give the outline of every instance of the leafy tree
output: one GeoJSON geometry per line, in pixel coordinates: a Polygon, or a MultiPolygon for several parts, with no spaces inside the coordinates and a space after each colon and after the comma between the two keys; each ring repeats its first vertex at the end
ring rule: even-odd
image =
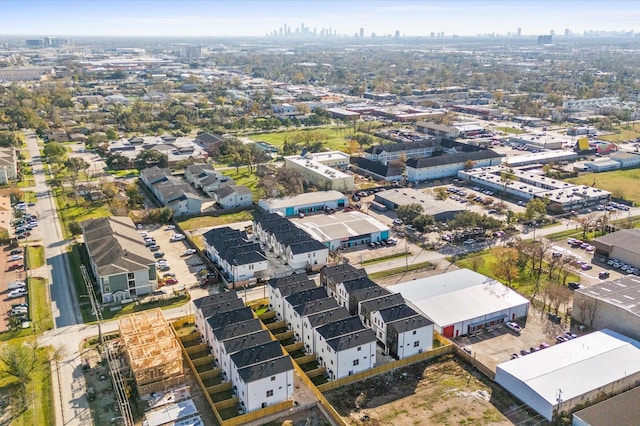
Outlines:
{"type": "Polygon", "coordinates": [[[421,232],[423,232],[430,227],[435,225],[436,222],[433,216],[424,214],[422,214],[415,217],[411,223],[413,225],[421,232]]]}
{"type": "Polygon", "coordinates": [[[36,366],[35,349],[23,344],[7,344],[0,352],[0,365],[4,373],[13,377],[17,380],[18,388],[18,406],[23,408],[25,403],[27,386],[32,379],[32,375],[36,366]]]}
{"type": "Polygon", "coordinates": [[[22,140],[19,133],[10,131],[0,131],[0,147],[18,147],[22,145],[22,140]]]}
{"type": "Polygon", "coordinates": [[[127,197],[127,206],[131,209],[139,208],[140,206],[144,205],[144,196],[137,184],[133,184],[127,185],[126,190],[125,188],[125,193],[127,197]]]}
{"type": "Polygon", "coordinates": [[[413,204],[404,205],[397,208],[396,211],[397,216],[405,223],[412,223],[415,218],[423,214],[424,209],[421,205],[416,203],[411,203],[413,204]]]}
{"type": "Polygon", "coordinates": [[[147,149],[139,153],[134,160],[135,167],[139,170],[152,167],[157,166],[161,168],[168,168],[168,156],[165,154],[159,151],[151,149],[147,149]]]}
{"type": "Polygon", "coordinates": [[[105,158],[105,163],[110,169],[115,170],[121,170],[126,169],[130,167],[130,162],[129,158],[120,153],[115,153],[105,158]]]}
{"type": "Polygon", "coordinates": [[[434,187],[434,192],[439,200],[446,200],[448,197],[449,199],[450,194],[446,189],[446,187],[436,187],[435,189],[434,187]]]}
{"type": "Polygon", "coordinates": [[[72,174],[72,179],[74,186],[80,172],[84,170],[86,172],[87,169],[89,169],[90,165],[87,161],[80,157],[72,157],[65,161],[65,166],[72,174]]]}
{"type": "Polygon", "coordinates": [[[495,252],[496,259],[491,266],[496,276],[506,281],[508,286],[512,288],[512,283],[519,278],[520,274],[517,265],[518,253],[516,249],[512,248],[507,248],[495,252]]]}
{"type": "Polygon", "coordinates": [[[82,234],[83,230],[79,222],[75,221],[73,221],[69,223],[69,230],[71,233],[74,236],[82,234]]]}
{"type": "Polygon", "coordinates": [[[536,220],[540,220],[546,216],[546,204],[544,199],[538,198],[533,198],[526,203],[526,209],[524,213],[524,217],[526,221],[536,220]]]}
{"type": "Polygon", "coordinates": [[[62,163],[66,157],[67,151],[65,147],[61,143],[55,142],[50,142],[45,145],[43,151],[45,156],[49,159],[51,163],[58,164],[62,163]]]}
{"type": "Polygon", "coordinates": [[[297,195],[302,193],[304,189],[303,180],[302,176],[298,170],[296,170],[284,167],[280,167],[276,173],[276,178],[279,184],[282,188],[286,195],[297,195]]]}

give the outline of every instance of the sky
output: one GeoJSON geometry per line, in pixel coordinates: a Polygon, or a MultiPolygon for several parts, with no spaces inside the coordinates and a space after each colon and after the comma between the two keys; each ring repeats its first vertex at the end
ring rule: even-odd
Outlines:
{"type": "Polygon", "coordinates": [[[422,1],[400,0],[393,1],[333,0],[244,1],[214,0],[138,0],[122,1],[100,0],[87,1],[83,0],[68,1],[0,0],[0,35],[99,36],[182,36],[186,37],[229,36],[260,36],[279,30],[284,24],[295,29],[302,24],[311,29],[331,28],[339,34],[353,35],[363,28],[365,36],[394,34],[397,30],[403,36],[428,36],[432,32],[450,35],[506,34],[516,32],[520,27],[523,35],[549,34],[552,30],[561,35],[567,27],[576,34],[588,30],[640,32],[640,2],[632,0],[625,1],[569,0],[516,0],[488,1],[476,0],[422,1]]]}

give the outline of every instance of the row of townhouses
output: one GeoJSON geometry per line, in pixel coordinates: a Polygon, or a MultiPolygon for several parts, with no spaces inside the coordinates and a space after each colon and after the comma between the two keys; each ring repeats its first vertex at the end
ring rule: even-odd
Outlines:
{"type": "Polygon", "coordinates": [[[178,177],[174,177],[170,169],[166,169],[155,166],[141,171],[140,178],[143,183],[162,205],[171,208],[176,216],[197,214],[201,213],[202,199],[193,189],[190,185],[178,177]]]}
{"type": "Polygon", "coordinates": [[[271,335],[254,315],[250,308],[244,306],[242,300],[238,298],[235,290],[210,295],[194,300],[195,309],[196,326],[214,355],[217,365],[221,369],[224,380],[231,382],[233,391],[238,398],[240,406],[244,412],[249,412],[291,399],[294,388],[293,364],[289,356],[285,354],[279,342],[271,339],[271,335]]]}
{"type": "Polygon", "coordinates": [[[253,241],[247,236],[246,232],[233,229],[225,226],[225,227],[211,229],[204,234],[205,251],[208,258],[216,264],[217,264],[221,272],[231,281],[235,283],[259,278],[266,275],[268,268],[268,262],[264,252],[259,243],[253,241]]]}

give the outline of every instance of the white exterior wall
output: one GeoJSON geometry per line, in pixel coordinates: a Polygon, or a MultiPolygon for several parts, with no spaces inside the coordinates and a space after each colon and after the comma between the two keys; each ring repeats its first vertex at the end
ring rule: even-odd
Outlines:
{"type": "Polygon", "coordinates": [[[286,250],[287,254],[287,261],[290,266],[296,270],[305,269],[310,266],[312,267],[326,264],[327,262],[329,251],[327,247],[323,249],[309,252],[305,253],[293,254],[290,250],[286,250]]]}
{"type": "Polygon", "coordinates": [[[349,295],[344,286],[343,283],[339,283],[336,287],[336,293],[334,297],[335,297],[339,305],[344,307],[348,309],[349,305],[349,295]]]}
{"type": "Polygon", "coordinates": [[[294,332],[294,337],[297,342],[303,341],[303,323],[302,318],[296,311],[292,309],[293,307],[288,306],[288,313],[286,321],[289,326],[290,330],[294,332]]]}
{"type": "Polygon", "coordinates": [[[271,405],[288,400],[293,396],[293,370],[289,370],[284,372],[276,374],[275,376],[263,378],[247,384],[243,383],[237,374],[234,370],[234,378],[232,381],[237,388],[237,395],[241,403],[244,403],[244,407],[246,412],[254,411],[261,408],[271,405]],[[267,398],[267,391],[273,391],[272,395],[267,398]]]}
{"type": "MultiPolygon", "coordinates": [[[[471,318],[454,324],[453,338],[467,333],[468,327],[470,325],[478,322],[484,319],[488,319],[504,315],[506,316],[505,322],[514,320],[515,319],[526,316],[528,313],[528,303],[523,305],[517,306],[512,308],[487,314],[483,317],[471,318]]],[[[442,333],[442,329],[436,326],[436,330],[440,333],[442,333]]],[[[445,327],[448,326],[444,324],[441,326],[445,327]]]]}
{"type": "Polygon", "coordinates": [[[397,357],[401,359],[431,350],[433,347],[433,342],[434,328],[432,323],[431,325],[408,331],[398,334],[397,357]],[[415,346],[415,342],[418,342],[418,346],[415,346]]]}
{"type": "Polygon", "coordinates": [[[386,350],[387,324],[383,321],[379,311],[374,311],[371,315],[371,328],[374,332],[378,341],[382,342],[386,350]]]}
{"type": "Polygon", "coordinates": [[[319,345],[320,351],[316,353],[319,360],[322,356],[322,360],[319,364],[326,367],[327,371],[331,380],[335,380],[373,368],[376,362],[376,341],[364,344],[360,346],[337,352],[332,349],[325,341],[319,345]],[[357,365],[353,364],[357,361],[357,365]]]}
{"type": "Polygon", "coordinates": [[[302,336],[301,340],[304,344],[304,348],[307,354],[316,353],[315,344],[315,328],[311,327],[311,325],[307,317],[301,318],[302,336]]]}
{"type": "MultiPolygon", "coordinates": [[[[464,169],[466,162],[460,162],[458,163],[417,169],[409,167],[406,168],[407,176],[407,180],[411,182],[417,182],[448,177],[456,176],[459,171],[464,169]]],[[[485,167],[500,164],[502,158],[495,158],[497,159],[474,160],[475,166],[473,167],[485,167]]]]}

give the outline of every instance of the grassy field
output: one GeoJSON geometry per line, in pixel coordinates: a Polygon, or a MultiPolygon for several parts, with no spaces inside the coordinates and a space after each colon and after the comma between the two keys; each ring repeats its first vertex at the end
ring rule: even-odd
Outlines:
{"type": "Polygon", "coordinates": [[[180,227],[184,230],[193,230],[202,228],[218,226],[241,221],[253,220],[253,216],[251,211],[241,211],[241,212],[217,216],[206,216],[196,217],[184,220],[176,219],[180,227]]]}
{"type": "Polygon", "coordinates": [[[29,303],[31,318],[34,324],[36,332],[39,333],[53,328],[53,320],[51,314],[51,310],[48,293],[48,284],[47,279],[36,277],[28,279],[29,303]]]}
{"type": "MultiPolygon", "coordinates": [[[[459,267],[474,270],[474,264],[476,257],[481,259],[477,265],[476,272],[485,275],[498,281],[503,282],[503,280],[495,275],[493,265],[497,262],[496,254],[496,250],[502,250],[502,248],[495,248],[470,255],[454,263],[459,267]]],[[[521,272],[519,278],[512,281],[512,288],[522,294],[527,295],[531,295],[534,290],[534,284],[530,276],[521,272]]],[[[577,275],[571,273],[566,280],[579,282],[581,278],[577,275]]],[[[542,282],[546,279],[547,275],[543,273],[542,278],[542,282]]]]}
{"type": "MultiPolygon", "coordinates": [[[[616,133],[608,135],[599,136],[599,139],[606,141],[617,143],[628,140],[634,140],[640,136],[640,130],[636,130],[634,126],[628,126],[624,126],[615,128],[616,133]]],[[[640,126],[637,127],[640,129],[640,126]]]]}
{"type": "Polygon", "coordinates": [[[81,272],[80,267],[82,263],[80,253],[80,246],[77,244],[73,244],[69,246],[68,259],[69,265],[73,278],[73,282],[75,287],[76,293],[79,299],[77,302],[79,305],[81,310],[81,314],[84,322],[90,322],[95,320],[92,314],[90,301],[88,298],[88,293],[81,272]]]}
{"type": "Polygon", "coordinates": [[[126,169],[124,170],[107,170],[107,173],[111,174],[115,178],[120,179],[118,178],[138,177],[139,175],[139,170],[135,169],[126,169]]]}
{"type": "Polygon", "coordinates": [[[87,219],[112,216],[111,212],[107,206],[97,203],[88,203],[83,199],[79,198],[77,202],[70,196],[67,190],[56,189],[54,193],[58,209],[65,238],[71,238],[71,233],[69,230],[69,224],[73,222],[81,222],[87,219]]]}
{"type": "MultiPolygon", "coordinates": [[[[263,141],[282,149],[286,136],[291,136],[297,133],[306,132],[316,132],[322,134],[324,139],[323,140],[324,145],[331,150],[341,150],[345,148],[347,140],[346,137],[354,134],[351,128],[320,128],[299,130],[295,130],[269,133],[263,133],[251,135],[248,137],[255,141],[263,141]]],[[[379,140],[377,137],[373,139],[379,140]]]]}
{"type": "MultiPolygon", "coordinates": [[[[49,352],[49,348],[38,348],[36,352],[35,366],[30,383],[28,383],[26,388],[27,396],[27,405],[25,410],[11,420],[10,424],[13,426],[28,426],[32,425],[55,426],[55,417],[53,414],[53,401],[51,375],[48,356],[49,352]]],[[[15,379],[0,372],[0,396],[11,396],[15,391],[15,379]]],[[[25,343],[32,342],[25,339],[25,343]]]]}
{"type": "Polygon", "coordinates": [[[408,265],[408,268],[402,267],[394,268],[369,274],[369,277],[374,280],[383,278],[388,277],[393,275],[402,274],[409,271],[413,271],[421,269],[433,269],[434,265],[429,262],[424,262],[408,265]]]}
{"type": "Polygon", "coordinates": [[[29,203],[32,203],[37,201],[37,197],[35,192],[33,191],[23,191],[23,197],[21,197],[22,201],[29,203]]]}
{"type": "Polygon", "coordinates": [[[45,251],[43,246],[28,246],[26,250],[27,250],[26,256],[27,264],[27,268],[32,270],[40,267],[45,264],[45,251]]]}
{"type": "Polygon", "coordinates": [[[630,170],[619,170],[607,172],[588,174],[582,175],[576,178],[565,179],[569,182],[580,185],[591,185],[611,192],[614,197],[621,197],[625,199],[640,203],[640,171],[632,169],[630,170]]]}
{"type": "Polygon", "coordinates": [[[248,166],[244,166],[239,168],[237,173],[235,168],[226,170],[225,169],[222,173],[226,176],[230,177],[236,181],[236,185],[243,185],[252,191],[255,200],[259,198],[259,194],[257,186],[259,179],[255,174],[250,174],[248,166]]]}

